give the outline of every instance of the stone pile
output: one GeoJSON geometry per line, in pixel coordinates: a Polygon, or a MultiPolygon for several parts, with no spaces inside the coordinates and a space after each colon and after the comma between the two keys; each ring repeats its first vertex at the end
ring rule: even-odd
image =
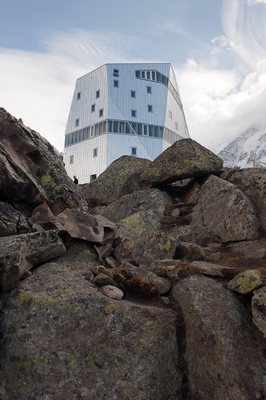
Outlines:
{"type": "Polygon", "coordinates": [[[266,289],[266,229],[265,225],[266,175],[265,170],[224,170],[221,159],[191,139],[184,139],[174,144],[152,162],[134,157],[124,156],[112,163],[100,177],[91,183],[77,187],[67,176],[60,158],[48,142],[0,108],[0,287],[2,291],[1,304],[0,399],[7,400],[49,399],[54,400],[68,399],[175,400],[242,400],[264,399],[266,395],[265,383],[266,289]]]}

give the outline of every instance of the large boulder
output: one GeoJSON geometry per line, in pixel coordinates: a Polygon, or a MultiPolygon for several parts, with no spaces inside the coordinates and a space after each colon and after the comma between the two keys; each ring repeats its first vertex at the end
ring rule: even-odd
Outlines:
{"type": "Polygon", "coordinates": [[[114,222],[118,222],[128,217],[133,214],[144,211],[152,210],[163,209],[169,204],[171,204],[172,201],[169,195],[157,189],[150,189],[146,190],[139,190],[129,194],[123,196],[119,199],[113,202],[105,207],[98,207],[97,212],[114,222]]]}
{"type": "Polygon", "coordinates": [[[36,132],[28,128],[21,122],[16,119],[8,113],[2,108],[0,108],[0,185],[1,189],[0,196],[0,200],[9,202],[13,205],[20,202],[30,209],[44,201],[48,203],[55,215],[68,207],[72,208],[87,207],[76,186],[67,175],[61,157],[48,141],[43,138],[36,132]]]}
{"type": "Polygon", "coordinates": [[[224,242],[247,240],[252,240],[258,238],[258,221],[256,213],[253,206],[247,196],[240,191],[237,187],[230,183],[212,175],[207,180],[202,187],[197,204],[193,212],[192,224],[196,226],[201,226],[208,231],[211,237],[217,240],[224,242]]]}
{"type": "Polygon", "coordinates": [[[100,205],[106,205],[111,203],[126,194],[131,193],[139,189],[139,175],[152,163],[148,160],[132,156],[122,156],[111,164],[97,179],[90,183],[81,185],[81,190],[88,203],[88,205],[92,207],[100,205]]]}
{"type": "Polygon", "coordinates": [[[183,139],[176,142],[155,159],[148,168],[145,169],[141,176],[141,182],[145,185],[157,185],[171,183],[182,179],[219,173],[221,170],[224,162],[217,156],[209,150],[205,148],[195,141],[191,139],[183,139]]]}
{"type": "Polygon", "coordinates": [[[236,171],[229,176],[228,180],[235,185],[247,195],[250,199],[255,207],[258,214],[260,226],[263,230],[265,234],[266,230],[266,170],[261,168],[261,169],[248,168],[242,170],[236,171]]]}
{"type": "Polygon", "coordinates": [[[14,208],[9,204],[5,202],[0,202],[0,237],[5,236],[14,235],[22,233],[26,233],[31,231],[31,228],[27,221],[26,217],[19,211],[14,208]]]}
{"type": "Polygon", "coordinates": [[[265,368],[265,344],[261,335],[255,327],[252,322],[249,308],[235,294],[224,288],[222,284],[209,278],[198,276],[192,276],[178,283],[172,291],[172,301],[177,304],[184,322],[185,340],[183,347],[184,352],[183,357],[188,373],[188,381],[190,394],[187,398],[198,400],[246,400],[257,399],[263,400],[265,395],[265,382],[263,382],[263,368],[265,368]]]}
{"type": "Polygon", "coordinates": [[[174,311],[155,304],[139,304],[121,300],[115,300],[101,294],[82,274],[88,271],[88,265],[96,264],[97,260],[88,246],[84,243],[70,248],[68,254],[54,263],[46,264],[35,270],[33,276],[22,282],[19,288],[2,298],[1,335],[2,341],[0,359],[0,400],[50,399],[55,400],[73,399],[95,400],[117,400],[178,399],[181,389],[181,371],[178,367],[178,351],[176,339],[176,316],[174,311]]]}

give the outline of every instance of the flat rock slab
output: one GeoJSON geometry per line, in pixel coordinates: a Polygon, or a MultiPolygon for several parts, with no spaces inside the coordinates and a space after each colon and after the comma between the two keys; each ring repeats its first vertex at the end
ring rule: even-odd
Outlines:
{"type": "Polygon", "coordinates": [[[95,243],[107,243],[113,239],[115,234],[116,225],[102,216],[95,216],[83,211],[67,209],[65,211],[58,215],[56,220],[62,225],[70,236],[74,238],[85,240],[95,243]]]}
{"type": "Polygon", "coordinates": [[[65,253],[66,249],[56,230],[24,234],[0,238],[0,289],[4,292],[8,291],[18,286],[21,277],[25,272],[33,267],[33,266],[41,264],[51,259],[59,256],[65,253]]]}
{"type": "Polygon", "coordinates": [[[231,277],[237,274],[239,270],[238,268],[230,267],[203,261],[193,261],[190,265],[189,269],[193,272],[197,274],[213,276],[222,277],[231,277]]]}
{"type": "Polygon", "coordinates": [[[241,294],[247,294],[251,292],[262,285],[263,284],[261,276],[260,270],[250,269],[248,269],[242,272],[241,272],[234,277],[227,285],[228,289],[229,289],[241,294]]]}
{"type": "Polygon", "coordinates": [[[176,142],[170,147],[167,149],[152,162],[149,167],[145,169],[140,178],[143,185],[157,185],[170,183],[187,178],[190,178],[205,175],[209,175],[213,173],[219,173],[221,170],[223,165],[223,161],[213,153],[192,139],[183,139],[176,142]]]}

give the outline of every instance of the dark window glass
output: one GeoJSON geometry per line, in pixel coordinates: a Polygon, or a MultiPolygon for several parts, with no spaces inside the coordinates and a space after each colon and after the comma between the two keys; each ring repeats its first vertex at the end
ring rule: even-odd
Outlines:
{"type": "Polygon", "coordinates": [[[148,134],[148,126],[146,125],[144,125],[144,135],[147,136],[148,134]]]}
{"type": "Polygon", "coordinates": [[[130,129],[131,131],[129,122],[126,122],[126,128],[125,126],[126,129],[125,130],[126,134],[130,134],[130,129]]]}
{"type": "Polygon", "coordinates": [[[151,73],[150,71],[147,71],[147,79],[149,79],[150,81],[151,77],[150,79],[151,73]]]}
{"type": "Polygon", "coordinates": [[[137,124],[134,122],[131,123],[132,133],[135,134],[136,134],[136,132],[137,124]]]}
{"type": "Polygon", "coordinates": [[[99,117],[102,117],[103,115],[103,109],[100,109],[99,112],[99,117]]]}
{"type": "Polygon", "coordinates": [[[78,92],[77,95],[77,99],[78,101],[81,97],[81,92],[78,92]]]}
{"type": "Polygon", "coordinates": [[[136,97],[136,91],[131,90],[131,97],[134,98],[136,97]]]}
{"type": "Polygon", "coordinates": [[[149,125],[149,136],[154,136],[154,132],[153,125],[149,125]]]}
{"type": "Polygon", "coordinates": [[[119,132],[121,133],[125,133],[125,122],[121,121],[123,122],[120,122],[120,127],[119,132]]]}
{"type": "Polygon", "coordinates": [[[151,86],[147,86],[147,93],[151,94],[152,92],[152,87],[151,86]]]}
{"type": "Polygon", "coordinates": [[[79,119],[78,117],[75,121],[75,127],[78,127],[79,125],[79,119]]]}
{"type": "Polygon", "coordinates": [[[156,80],[155,71],[152,71],[152,80],[156,81],[154,80],[156,80]]]}
{"type": "Polygon", "coordinates": [[[114,87],[117,87],[118,89],[119,85],[119,81],[117,80],[115,80],[113,81],[114,87]]]}
{"type": "Polygon", "coordinates": [[[103,133],[106,133],[107,121],[104,121],[103,124],[103,133]]]}
{"type": "Polygon", "coordinates": [[[138,70],[136,71],[135,72],[136,78],[140,78],[140,71],[138,70]]]}
{"type": "Polygon", "coordinates": [[[100,90],[97,90],[96,93],[96,98],[99,98],[100,96],[100,90]]]}
{"type": "Polygon", "coordinates": [[[95,135],[98,135],[99,133],[99,124],[96,124],[95,127],[95,135]]]}
{"type": "Polygon", "coordinates": [[[95,105],[94,103],[91,107],[91,112],[95,112],[95,105]]]}
{"type": "Polygon", "coordinates": [[[118,133],[118,121],[113,121],[113,131],[114,133],[118,133]]]}
{"type": "Polygon", "coordinates": [[[136,117],[136,110],[131,110],[131,117],[136,117]]]}
{"type": "Polygon", "coordinates": [[[154,126],[154,133],[155,137],[158,137],[159,135],[159,127],[158,126],[154,126]]]}
{"type": "Polygon", "coordinates": [[[168,78],[166,76],[162,75],[161,74],[162,78],[162,83],[167,86],[168,84],[168,78]]]}
{"type": "Polygon", "coordinates": [[[113,76],[118,77],[119,75],[119,70],[117,69],[113,69],[113,76]]]}
{"type": "Polygon", "coordinates": [[[162,81],[162,77],[161,72],[160,74],[157,70],[156,73],[156,78],[157,82],[161,82],[162,81]]]}
{"type": "Polygon", "coordinates": [[[131,155],[132,155],[136,156],[137,154],[137,148],[136,147],[132,147],[131,150],[131,155]]]}
{"type": "Polygon", "coordinates": [[[145,79],[145,71],[141,71],[141,78],[144,79],[145,79]]]}
{"type": "Polygon", "coordinates": [[[148,112],[153,112],[153,106],[152,105],[148,105],[148,112]]]}
{"type": "Polygon", "coordinates": [[[142,135],[142,125],[143,124],[139,123],[137,125],[137,133],[138,135],[142,135]]]}
{"type": "Polygon", "coordinates": [[[93,137],[95,132],[95,126],[93,126],[95,125],[91,126],[91,137],[93,137]]]}
{"type": "Polygon", "coordinates": [[[163,135],[163,127],[159,127],[159,137],[161,137],[162,139],[163,135]]]}
{"type": "Polygon", "coordinates": [[[97,157],[98,155],[98,148],[94,148],[93,151],[93,157],[97,157]]]}

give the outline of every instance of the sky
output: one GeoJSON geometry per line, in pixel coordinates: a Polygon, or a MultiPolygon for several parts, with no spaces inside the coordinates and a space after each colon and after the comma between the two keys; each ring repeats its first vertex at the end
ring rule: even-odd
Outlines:
{"type": "Polygon", "coordinates": [[[126,62],[171,62],[174,67],[191,137],[212,150],[217,152],[238,135],[253,126],[266,127],[266,0],[144,0],[140,1],[124,0],[22,0],[0,0],[0,106],[46,137],[59,151],[63,151],[64,133],[76,79],[93,69],[105,63],[126,62]]]}

